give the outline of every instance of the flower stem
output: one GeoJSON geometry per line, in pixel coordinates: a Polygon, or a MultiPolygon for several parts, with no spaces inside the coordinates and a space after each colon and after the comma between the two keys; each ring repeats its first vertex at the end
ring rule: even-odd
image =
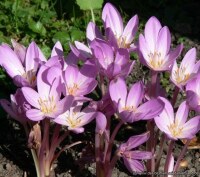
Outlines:
{"type": "Polygon", "coordinates": [[[95,23],[95,18],[93,9],[92,8],[90,9],[92,18],[93,23],[95,23]]]}
{"type": "Polygon", "coordinates": [[[163,153],[164,145],[166,141],[166,135],[164,134],[162,134],[161,143],[160,141],[160,146],[158,154],[156,163],[155,167],[155,171],[158,171],[159,169],[159,167],[161,159],[163,153]]]}
{"type": "Polygon", "coordinates": [[[34,149],[31,149],[31,153],[34,161],[36,171],[37,177],[41,177],[40,174],[39,164],[38,159],[36,153],[34,149]]]}
{"type": "Polygon", "coordinates": [[[157,82],[158,72],[154,71],[151,71],[151,84],[150,93],[150,97],[156,97],[157,93],[156,94],[157,88],[156,90],[157,86],[157,82]]]}
{"type": "Polygon", "coordinates": [[[191,140],[187,140],[187,141],[184,146],[184,147],[181,152],[178,158],[174,168],[174,172],[177,172],[178,169],[181,161],[186,152],[186,151],[191,140]]]}
{"type": "Polygon", "coordinates": [[[175,89],[171,103],[173,107],[174,106],[176,102],[178,94],[179,94],[179,89],[180,91],[179,87],[175,86],[175,89]]]}
{"type": "Polygon", "coordinates": [[[150,137],[148,141],[147,142],[147,151],[150,151],[152,153],[152,157],[151,160],[147,161],[147,170],[153,173],[155,170],[155,155],[154,157],[155,153],[155,131],[154,133],[155,124],[153,120],[149,120],[147,123],[147,128],[149,132],[150,130],[150,137]]]}
{"type": "Polygon", "coordinates": [[[108,162],[109,163],[111,155],[113,143],[118,131],[119,131],[119,130],[124,123],[120,118],[120,121],[115,128],[112,134],[110,139],[108,148],[105,159],[105,162],[106,166],[108,162]]]}
{"type": "Polygon", "coordinates": [[[169,145],[167,155],[165,164],[164,171],[166,174],[168,171],[168,169],[170,161],[171,155],[172,155],[172,151],[174,146],[174,142],[176,141],[172,140],[171,140],[169,145]]]}

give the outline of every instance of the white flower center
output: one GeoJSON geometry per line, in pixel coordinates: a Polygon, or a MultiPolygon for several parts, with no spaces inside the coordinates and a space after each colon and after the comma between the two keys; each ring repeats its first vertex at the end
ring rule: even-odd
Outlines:
{"type": "Polygon", "coordinates": [[[79,87],[75,82],[72,87],[67,87],[68,93],[71,95],[75,95],[77,91],[79,88],[79,87]]]}
{"type": "Polygon", "coordinates": [[[160,52],[156,52],[156,50],[153,54],[152,52],[148,54],[149,60],[148,64],[153,68],[156,69],[160,68],[163,64],[164,60],[165,59],[161,58],[161,53],[160,52]]]}
{"type": "Polygon", "coordinates": [[[188,73],[186,73],[186,68],[184,67],[180,67],[182,68],[179,68],[173,73],[175,78],[176,82],[179,84],[187,82],[187,81],[190,77],[190,74],[188,73]]]}

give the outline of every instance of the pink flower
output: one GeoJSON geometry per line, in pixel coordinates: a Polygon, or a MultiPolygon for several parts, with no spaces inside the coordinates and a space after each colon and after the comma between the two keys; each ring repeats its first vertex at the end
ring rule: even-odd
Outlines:
{"type": "Polygon", "coordinates": [[[28,110],[25,115],[30,119],[34,121],[38,121],[43,119],[46,117],[51,118],[55,118],[59,115],[63,113],[70,108],[71,105],[73,101],[73,97],[71,96],[64,97],[61,101],[60,98],[61,94],[60,83],[60,78],[58,77],[53,80],[50,84],[47,83],[43,80],[47,80],[44,75],[46,68],[45,66],[42,66],[39,71],[38,75],[37,76],[37,86],[38,92],[37,92],[31,88],[27,87],[23,87],[22,90],[24,96],[27,101],[33,108],[28,110]]]}
{"type": "Polygon", "coordinates": [[[15,84],[20,87],[23,86],[35,87],[36,83],[36,73],[38,69],[40,60],[41,61],[46,61],[46,60],[39,48],[34,42],[31,43],[27,49],[25,59],[24,58],[24,48],[21,46],[19,50],[17,49],[17,45],[13,40],[14,46],[14,52],[8,45],[4,44],[0,45],[0,64],[6,71],[10,77],[14,79],[15,84]]]}
{"type": "Polygon", "coordinates": [[[193,48],[189,50],[184,57],[180,65],[180,67],[179,68],[176,61],[174,61],[174,62],[171,73],[171,79],[174,84],[178,87],[181,88],[187,84],[187,82],[196,76],[199,70],[200,62],[197,62],[196,64],[196,50],[197,49],[193,48]]]}
{"type": "Polygon", "coordinates": [[[165,132],[167,136],[171,139],[178,140],[176,139],[181,139],[185,138],[186,139],[190,139],[194,137],[196,133],[200,130],[200,116],[195,116],[197,117],[192,118],[188,121],[187,121],[189,110],[189,108],[185,101],[180,105],[176,114],[176,116],[174,116],[174,111],[172,106],[170,102],[167,100],[163,98],[160,99],[165,103],[165,107],[161,114],[160,115],[154,118],[155,122],[157,126],[161,131],[165,132]]]}
{"type": "Polygon", "coordinates": [[[132,50],[136,48],[135,47],[132,43],[133,40],[138,28],[138,22],[139,24],[138,16],[136,15],[131,18],[127,24],[125,28],[124,29],[122,17],[121,16],[117,9],[111,4],[110,3],[106,3],[103,9],[102,14],[102,18],[104,23],[104,27],[106,32],[106,35],[108,39],[112,46],[113,45],[117,48],[131,48],[132,50]]]}
{"type": "Polygon", "coordinates": [[[121,144],[118,151],[118,155],[123,158],[124,162],[124,163],[127,168],[131,173],[134,172],[143,172],[145,169],[144,164],[140,161],[142,160],[149,159],[152,157],[152,153],[150,152],[144,151],[144,152],[137,150],[132,150],[134,149],[148,140],[149,136],[149,132],[143,134],[130,137],[126,143],[121,144]]]}
{"type": "Polygon", "coordinates": [[[31,107],[25,99],[21,91],[21,89],[18,89],[14,95],[12,93],[10,96],[11,102],[5,99],[1,99],[0,102],[1,105],[8,114],[13,118],[23,124],[29,120],[26,116],[26,111],[30,109],[31,109],[31,107]]]}
{"type": "Polygon", "coordinates": [[[109,78],[111,80],[116,77],[119,76],[126,77],[131,71],[134,65],[135,61],[131,61],[130,58],[128,51],[125,49],[117,49],[116,54],[113,50],[109,43],[103,40],[97,39],[96,39],[91,42],[91,48],[94,56],[95,56],[97,64],[99,67],[100,73],[105,76],[109,78]]]}
{"type": "Polygon", "coordinates": [[[87,124],[92,121],[95,117],[96,115],[96,111],[92,108],[87,107],[82,110],[81,111],[82,105],[76,105],[71,107],[70,108],[70,109],[65,112],[57,117],[54,121],[55,122],[59,124],[67,126],[69,130],[74,132],[75,133],[80,133],[84,132],[84,130],[83,126],[87,124]]]}
{"type": "Polygon", "coordinates": [[[119,113],[121,119],[122,119],[126,122],[132,122],[142,120],[147,120],[153,118],[159,114],[160,114],[164,107],[164,103],[159,99],[153,99],[146,102],[142,104],[141,103],[144,97],[144,92],[145,94],[144,87],[142,83],[143,82],[138,82],[132,85],[131,89],[130,89],[129,93],[127,93],[127,89],[125,81],[121,78],[120,77],[110,82],[109,90],[110,96],[116,108],[119,113]]]}
{"type": "Polygon", "coordinates": [[[156,17],[151,17],[147,22],[145,26],[144,35],[140,34],[139,39],[139,49],[141,53],[141,58],[140,58],[142,63],[151,69],[155,71],[161,71],[170,70],[173,64],[175,59],[179,56],[182,50],[183,46],[179,45],[174,51],[170,51],[171,39],[170,33],[168,27],[162,27],[160,23],[156,17]]]}

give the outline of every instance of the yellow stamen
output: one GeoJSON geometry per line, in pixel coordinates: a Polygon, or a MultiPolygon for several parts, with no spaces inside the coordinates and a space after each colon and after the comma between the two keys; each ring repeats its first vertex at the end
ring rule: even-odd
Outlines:
{"type": "Polygon", "coordinates": [[[181,135],[182,133],[183,127],[179,127],[178,124],[178,123],[176,120],[175,123],[170,124],[168,127],[168,128],[171,133],[173,137],[177,137],[181,135]]]}
{"type": "Polygon", "coordinates": [[[68,88],[68,93],[71,95],[75,95],[76,92],[79,88],[77,84],[75,82],[73,86],[74,87],[68,87],[67,90],[68,88]]]}
{"type": "Polygon", "coordinates": [[[56,104],[54,100],[54,97],[53,96],[48,99],[43,99],[39,98],[38,102],[40,106],[40,109],[43,113],[48,114],[53,113],[56,109],[56,104]]]}

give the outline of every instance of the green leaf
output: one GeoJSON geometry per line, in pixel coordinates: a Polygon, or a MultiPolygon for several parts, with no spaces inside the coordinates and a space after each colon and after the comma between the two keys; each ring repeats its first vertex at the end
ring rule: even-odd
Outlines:
{"type": "Polygon", "coordinates": [[[30,20],[29,23],[29,28],[36,33],[41,34],[43,37],[46,33],[46,30],[42,23],[40,21],[36,22],[32,20],[30,20]]]}
{"type": "Polygon", "coordinates": [[[54,43],[58,41],[62,42],[61,43],[66,45],[66,42],[67,44],[70,40],[70,37],[67,31],[60,31],[62,32],[57,32],[53,37],[53,39],[52,39],[54,43]]]}
{"type": "Polygon", "coordinates": [[[85,10],[97,9],[101,9],[103,2],[103,0],[76,0],[77,4],[79,5],[80,9],[85,10]]]}

